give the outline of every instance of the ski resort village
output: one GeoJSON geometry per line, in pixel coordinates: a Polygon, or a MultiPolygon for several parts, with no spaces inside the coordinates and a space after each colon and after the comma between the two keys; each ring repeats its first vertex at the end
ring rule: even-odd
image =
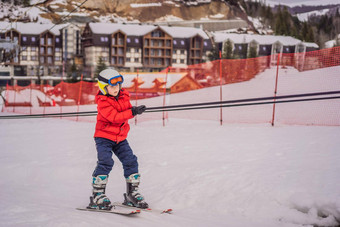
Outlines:
{"type": "Polygon", "coordinates": [[[5,0],[0,2],[0,124],[0,226],[119,226],[277,227],[340,227],[340,1],[274,0],[261,1],[243,0],[101,0],[5,0]]]}

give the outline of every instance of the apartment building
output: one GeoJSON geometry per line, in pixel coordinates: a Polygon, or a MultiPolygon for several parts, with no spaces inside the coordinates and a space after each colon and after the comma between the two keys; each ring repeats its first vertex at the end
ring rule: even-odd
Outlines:
{"type": "Polygon", "coordinates": [[[159,26],[153,25],[127,24],[101,23],[88,23],[86,26],[82,35],[82,45],[84,56],[84,62],[85,66],[90,67],[93,73],[100,58],[108,66],[112,66],[124,71],[134,71],[137,69],[144,71],[159,71],[169,66],[185,66],[204,62],[212,46],[210,39],[202,29],[178,27],[159,26]]]}
{"type": "Polygon", "coordinates": [[[9,60],[2,63],[5,65],[9,65],[13,67],[14,76],[42,76],[46,75],[51,76],[61,76],[64,69],[63,66],[63,62],[68,62],[73,63],[75,57],[81,57],[81,28],[73,24],[64,24],[60,25],[50,24],[28,23],[16,22],[17,23],[0,22],[0,39],[16,41],[20,47],[17,55],[9,60]]]}

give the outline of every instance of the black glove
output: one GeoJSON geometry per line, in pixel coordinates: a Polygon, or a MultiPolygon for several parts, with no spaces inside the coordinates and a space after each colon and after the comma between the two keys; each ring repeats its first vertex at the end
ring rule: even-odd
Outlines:
{"type": "Polygon", "coordinates": [[[133,116],[138,115],[136,114],[141,114],[146,110],[146,106],[145,105],[142,105],[138,106],[134,106],[131,108],[133,116]]]}

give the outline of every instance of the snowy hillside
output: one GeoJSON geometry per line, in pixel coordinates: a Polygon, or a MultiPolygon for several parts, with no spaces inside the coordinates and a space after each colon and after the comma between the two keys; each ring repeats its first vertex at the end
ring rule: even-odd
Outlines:
{"type": "MultiPolygon", "coordinates": [[[[148,203],[155,208],[174,208],[172,215],[163,214],[143,213],[131,218],[118,215],[77,211],[76,207],[87,205],[91,190],[91,175],[96,164],[96,152],[93,138],[94,122],[74,121],[63,119],[40,119],[0,120],[0,170],[1,174],[0,189],[0,226],[170,226],[292,227],[305,226],[340,226],[340,151],[340,127],[287,125],[315,119],[325,122],[339,121],[338,100],[298,104],[282,104],[277,106],[279,124],[272,128],[269,123],[272,107],[266,106],[223,109],[224,119],[223,127],[219,125],[219,110],[198,110],[187,112],[170,112],[166,127],[162,127],[161,115],[146,113],[138,117],[138,125],[131,120],[131,129],[128,140],[139,161],[142,180],[140,188],[148,203]],[[244,124],[248,122],[257,124],[244,124]]],[[[335,90],[339,90],[338,67],[333,67],[300,73],[290,68],[280,71],[278,95],[335,90]]],[[[273,95],[274,71],[274,67],[247,82],[223,86],[223,99],[247,98],[273,95]]],[[[213,87],[174,95],[166,102],[173,104],[219,100],[219,87],[213,87]]],[[[112,201],[122,201],[125,190],[122,167],[116,157],[115,165],[110,175],[107,193],[112,201]]],[[[160,106],[164,97],[137,101],[150,106],[160,106]]],[[[84,106],[80,109],[94,109],[96,106],[84,106]]]]}

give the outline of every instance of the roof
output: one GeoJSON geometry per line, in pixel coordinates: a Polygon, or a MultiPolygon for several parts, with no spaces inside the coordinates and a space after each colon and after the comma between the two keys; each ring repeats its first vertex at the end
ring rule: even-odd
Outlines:
{"type": "Polygon", "coordinates": [[[89,23],[89,26],[93,33],[102,34],[106,34],[108,35],[114,33],[118,31],[122,31],[124,33],[129,36],[143,36],[157,28],[157,26],[151,25],[143,25],[127,24],[107,23],[89,23]]]}
{"type": "Polygon", "coordinates": [[[108,23],[88,23],[93,33],[100,34],[105,34],[109,35],[118,31],[122,31],[124,33],[129,36],[143,36],[156,29],[159,27],[160,28],[174,38],[189,38],[194,36],[199,35],[205,39],[209,39],[205,32],[201,29],[197,28],[179,27],[159,26],[153,25],[131,24],[108,23]]]}
{"type": "Polygon", "coordinates": [[[14,29],[21,33],[21,34],[36,35],[43,33],[48,30],[55,35],[60,35],[60,31],[63,27],[68,26],[68,24],[64,24],[56,25],[51,23],[47,24],[31,23],[16,22],[14,23],[4,22],[0,22],[0,32],[3,33],[12,29],[14,29]]]}
{"type": "Polygon", "coordinates": [[[231,34],[227,33],[215,32],[216,33],[212,33],[214,38],[215,42],[219,43],[224,42],[229,39],[230,40],[235,43],[249,43],[253,41],[257,42],[261,45],[268,45],[276,43],[274,42],[279,42],[283,44],[285,46],[292,46],[301,43],[301,40],[294,38],[290,36],[283,36],[263,35],[242,34],[231,34]]]}
{"type": "MultiPolygon", "coordinates": [[[[143,81],[144,83],[138,87],[143,88],[150,88],[154,86],[153,82],[156,78],[160,78],[161,79],[165,82],[166,73],[139,73],[139,79],[143,81]]],[[[184,76],[187,74],[185,73],[168,73],[167,82],[167,88],[170,88],[184,76]]],[[[134,85],[133,80],[133,79],[137,77],[137,73],[122,73],[124,80],[123,87],[130,87],[134,85]]]]}
{"type": "Polygon", "coordinates": [[[198,35],[205,39],[207,39],[209,38],[205,32],[201,29],[197,28],[185,27],[176,27],[160,26],[161,28],[162,29],[170,35],[175,38],[190,38],[195,36],[198,35]]]}

